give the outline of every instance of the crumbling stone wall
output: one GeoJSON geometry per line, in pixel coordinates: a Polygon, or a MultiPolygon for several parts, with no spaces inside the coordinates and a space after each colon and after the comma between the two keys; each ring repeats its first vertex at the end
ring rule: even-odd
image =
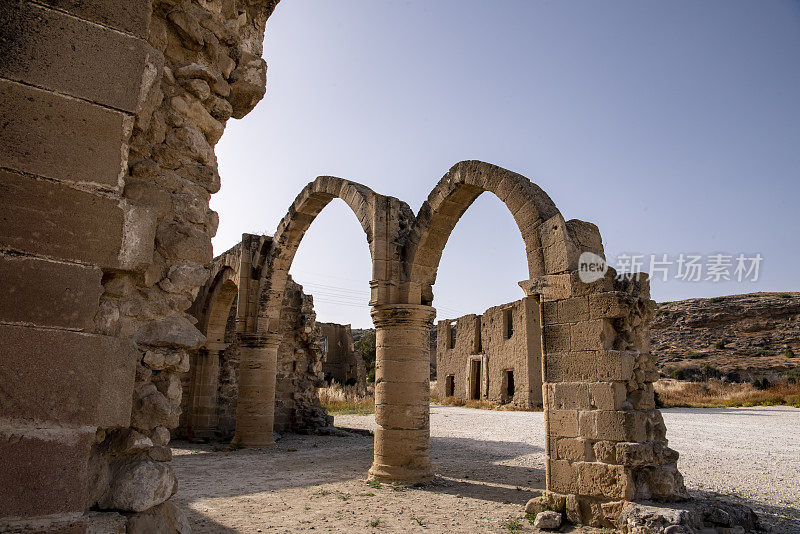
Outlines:
{"type": "Polygon", "coordinates": [[[437,393],[442,398],[451,396],[459,400],[480,399],[527,408],[542,406],[542,379],[541,375],[542,357],[540,307],[536,299],[523,299],[515,302],[490,308],[481,315],[470,314],[454,320],[442,320],[438,322],[437,339],[437,393]]]}
{"type": "Polygon", "coordinates": [[[207,208],[210,195],[220,188],[214,149],[228,118],[245,116],[264,94],[266,66],[260,56],[265,24],[277,1],[195,0],[116,1],[35,3],[11,0],[0,7],[0,113],[4,117],[0,147],[1,195],[0,265],[10,281],[0,320],[5,345],[2,367],[4,390],[0,445],[6,464],[0,485],[14,490],[0,497],[0,513],[6,526],[37,531],[96,528],[105,531],[186,530],[181,518],[165,502],[177,488],[169,463],[169,429],[177,424],[181,392],[179,375],[188,369],[188,353],[204,341],[185,312],[206,276],[218,215],[207,208]],[[88,509],[115,513],[85,515],[88,509]]]}
{"type": "Polygon", "coordinates": [[[358,386],[363,389],[366,387],[366,367],[362,356],[355,352],[353,337],[350,325],[342,325],[334,323],[317,323],[321,337],[319,341],[323,347],[323,353],[322,370],[326,381],[335,380],[341,384],[358,386]]]}
{"type": "MultiPolygon", "coordinates": [[[[242,338],[241,328],[247,321],[247,312],[240,304],[240,295],[250,290],[253,258],[259,256],[271,243],[271,237],[245,234],[242,242],[213,259],[209,275],[190,310],[206,338],[204,344],[191,354],[191,370],[184,376],[183,385],[182,417],[174,436],[195,440],[234,438],[239,391],[242,338]]],[[[332,419],[320,404],[316,389],[323,385],[322,361],[323,355],[322,335],[316,321],[312,297],[303,293],[302,287],[288,277],[279,311],[281,340],[278,348],[273,430],[277,432],[322,432],[331,427],[332,419]]]]}

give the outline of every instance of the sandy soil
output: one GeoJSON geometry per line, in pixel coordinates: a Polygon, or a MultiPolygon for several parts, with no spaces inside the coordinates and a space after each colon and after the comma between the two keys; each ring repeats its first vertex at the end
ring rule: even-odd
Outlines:
{"type": "MultiPolygon", "coordinates": [[[[509,521],[518,521],[524,532],[534,530],[523,517],[523,504],[544,487],[543,414],[535,412],[504,412],[433,406],[431,418],[431,454],[437,476],[433,483],[417,488],[367,485],[365,478],[372,459],[372,437],[357,434],[347,437],[285,435],[272,449],[214,452],[211,445],[173,443],[174,465],[181,485],[176,500],[187,507],[195,532],[392,532],[508,532],[509,521]]],[[[672,446],[682,453],[679,465],[689,488],[701,493],[724,493],[755,508],[777,532],[800,533],[800,409],[784,408],[664,409],[672,446]]],[[[336,416],[336,426],[364,429],[375,428],[372,416],[336,416]]],[[[581,532],[600,532],[593,529],[574,529],[581,532]]]]}

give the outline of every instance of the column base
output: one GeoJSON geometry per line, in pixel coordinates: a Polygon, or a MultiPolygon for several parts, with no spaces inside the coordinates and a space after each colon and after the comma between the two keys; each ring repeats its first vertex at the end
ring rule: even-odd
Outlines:
{"type": "Polygon", "coordinates": [[[368,480],[374,480],[386,483],[394,483],[409,484],[429,482],[433,479],[433,471],[429,462],[425,465],[418,466],[414,467],[379,464],[373,462],[368,474],[368,480]]]}
{"type": "Polygon", "coordinates": [[[275,444],[274,438],[271,433],[268,437],[254,437],[242,438],[235,436],[231,442],[232,446],[245,448],[258,448],[274,446],[275,444]]]}

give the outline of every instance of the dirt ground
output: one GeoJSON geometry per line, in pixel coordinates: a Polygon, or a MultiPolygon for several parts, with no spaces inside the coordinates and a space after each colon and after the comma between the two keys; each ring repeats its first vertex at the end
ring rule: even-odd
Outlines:
{"type": "MultiPolygon", "coordinates": [[[[266,532],[502,532],[535,530],[524,518],[524,503],[544,488],[543,413],[531,412],[504,412],[435,406],[431,409],[431,454],[436,474],[435,481],[422,487],[371,486],[364,480],[372,459],[372,437],[356,434],[346,437],[285,435],[273,448],[214,452],[214,446],[178,442],[173,444],[173,463],[181,486],[175,499],[187,509],[195,533],[266,532]]],[[[800,446],[799,442],[800,410],[788,408],[742,408],[719,410],[687,409],[663,411],[673,446],[683,453],[679,464],[689,488],[701,494],[721,492],[753,507],[776,532],[800,533],[800,446]]],[[[373,416],[336,416],[336,426],[363,429],[374,429],[373,416]]],[[[563,529],[567,531],[602,533],[595,529],[563,529]]]]}

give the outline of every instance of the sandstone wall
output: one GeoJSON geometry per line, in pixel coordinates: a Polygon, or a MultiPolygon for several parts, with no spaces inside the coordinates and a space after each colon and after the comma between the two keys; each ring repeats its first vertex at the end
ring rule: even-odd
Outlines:
{"type": "Polygon", "coordinates": [[[449,376],[453,382],[453,397],[460,400],[475,399],[474,362],[480,362],[479,398],[499,403],[523,407],[542,406],[541,343],[541,319],[539,303],[534,299],[523,299],[515,302],[490,308],[482,315],[470,314],[454,320],[439,321],[436,339],[437,347],[437,390],[441,398],[448,396],[449,376]],[[455,346],[452,346],[452,332],[455,328],[455,346]],[[509,378],[513,384],[513,393],[508,389],[509,378]],[[511,324],[509,337],[509,320],[511,324]]]}
{"type": "Polygon", "coordinates": [[[220,188],[214,149],[228,118],[245,116],[264,94],[266,66],[260,56],[265,24],[277,1],[185,0],[67,2],[54,0],[37,3],[12,0],[0,5],[0,163],[0,270],[7,285],[0,302],[0,329],[4,341],[0,371],[4,399],[0,416],[0,449],[5,467],[0,475],[2,528],[34,531],[99,529],[104,532],[186,528],[167,506],[137,515],[162,503],[174,493],[177,484],[169,464],[169,429],[179,423],[180,375],[188,369],[188,351],[204,341],[185,312],[206,275],[218,216],[208,208],[209,196],[220,188]],[[85,515],[90,508],[113,513],[85,515]]]}

